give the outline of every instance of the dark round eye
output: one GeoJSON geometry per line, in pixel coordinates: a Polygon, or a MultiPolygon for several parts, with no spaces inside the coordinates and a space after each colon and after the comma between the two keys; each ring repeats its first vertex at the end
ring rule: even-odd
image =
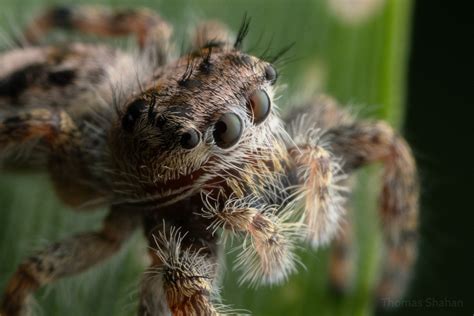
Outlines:
{"type": "Polygon", "coordinates": [[[265,67],[265,76],[266,80],[270,81],[271,86],[272,85],[275,84],[276,80],[277,80],[278,76],[277,72],[273,66],[269,65],[265,67]]]}
{"type": "Polygon", "coordinates": [[[267,118],[271,111],[271,102],[269,97],[267,93],[263,90],[257,90],[250,96],[249,100],[249,104],[250,110],[253,116],[253,120],[256,125],[261,123],[267,118]]]}
{"type": "Polygon", "coordinates": [[[193,129],[189,129],[189,130],[183,133],[180,140],[181,146],[185,149],[192,149],[196,147],[200,142],[200,134],[197,130],[193,129]]]}
{"type": "Polygon", "coordinates": [[[138,99],[129,104],[129,105],[125,114],[122,119],[122,127],[125,131],[130,132],[132,132],[134,128],[136,122],[138,118],[139,118],[142,111],[146,106],[146,104],[144,100],[138,99]]]}
{"type": "Polygon", "coordinates": [[[222,115],[222,117],[217,121],[215,125],[213,134],[216,144],[220,147],[224,149],[229,148],[236,144],[240,138],[242,134],[243,130],[243,124],[241,118],[237,114],[230,112],[222,115]]]}

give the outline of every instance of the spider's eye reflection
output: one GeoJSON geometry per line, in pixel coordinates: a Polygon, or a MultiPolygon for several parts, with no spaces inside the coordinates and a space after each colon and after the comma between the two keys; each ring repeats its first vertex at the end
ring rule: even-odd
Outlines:
{"type": "Polygon", "coordinates": [[[240,117],[234,113],[230,112],[222,115],[222,117],[217,121],[215,125],[213,134],[216,144],[220,147],[224,149],[230,148],[238,142],[242,134],[243,130],[243,123],[240,117]]]}
{"type": "Polygon", "coordinates": [[[263,122],[269,115],[271,111],[271,102],[269,97],[267,93],[263,90],[257,90],[250,96],[248,105],[251,112],[253,116],[253,120],[255,124],[259,124],[263,122]]]}
{"type": "Polygon", "coordinates": [[[180,142],[182,147],[185,149],[192,149],[196,147],[200,142],[200,133],[196,130],[191,128],[182,134],[180,142]]]}
{"type": "Polygon", "coordinates": [[[126,112],[122,119],[122,127],[125,131],[130,132],[132,132],[134,128],[135,124],[137,120],[140,116],[141,112],[146,106],[146,104],[144,100],[139,99],[134,101],[128,106],[128,107],[126,112]]]}

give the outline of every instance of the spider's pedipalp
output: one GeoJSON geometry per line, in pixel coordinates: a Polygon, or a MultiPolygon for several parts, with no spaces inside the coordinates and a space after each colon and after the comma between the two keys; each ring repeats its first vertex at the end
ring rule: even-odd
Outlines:
{"type": "Polygon", "coordinates": [[[223,209],[213,206],[208,200],[205,204],[206,208],[201,215],[214,221],[208,228],[214,231],[220,228],[225,228],[225,232],[233,235],[238,234],[244,237],[243,244],[236,259],[236,269],[242,272],[240,282],[254,285],[279,283],[287,279],[289,275],[295,272],[300,261],[294,252],[297,247],[296,243],[301,237],[304,227],[299,223],[291,222],[293,215],[290,207],[279,210],[274,207],[255,204],[256,200],[248,197],[244,199],[234,198],[227,199],[223,209]]]}
{"type": "Polygon", "coordinates": [[[154,252],[154,263],[142,283],[142,297],[140,305],[140,315],[153,315],[170,313],[174,315],[222,315],[219,308],[213,305],[213,301],[218,299],[218,292],[215,282],[217,267],[216,258],[211,254],[207,253],[206,249],[202,248],[195,250],[192,246],[187,247],[182,244],[187,234],[181,234],[180,230],[173,227],[168,228],[163,224],[163,229],[155,237],[156,248],[154,252]]]}
{"type": "Polygon", "coordinates": [[[268,213],[266,216],[262,214],[257,214],[254,218],[244,242],[243,251],[237,256],[236,265],[238,270],[242,271],[241,283],[249,283],[253,285],[281,283],[286,280],[289,276],[297,271],[298,265],[302,265],[295,253],[297,247],[296,242],[301,237],[297,230],[302,226],[297,223],[292,223],[284,222],[274,214],[268,213]]]}

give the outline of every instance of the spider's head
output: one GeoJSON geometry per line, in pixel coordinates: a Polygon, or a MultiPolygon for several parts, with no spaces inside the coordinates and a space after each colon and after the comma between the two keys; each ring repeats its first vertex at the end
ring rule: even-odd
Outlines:
{"type": "Polygon", "coordinates": [[[277,77],[276,71],[271,64],[234,49],[212,53],[207,47],[197,54],[184,57],[175,63],[159,70],[152,84],[146,87],[145,91],[128,103],[117,126],[119,130],[116,146],[119,150],[116,156],[126,173],[130,173],[142,182],[153,185],[154,195],[173,196],[185,196],[184,192],[195,192],[205,183],[211,181],[217,176],[223,176],[226,171],[255,161],[256,155],[272,147],[272,141],[280,130],[280,121],[275,112],[273,96],[273,86],[277,77]]]}

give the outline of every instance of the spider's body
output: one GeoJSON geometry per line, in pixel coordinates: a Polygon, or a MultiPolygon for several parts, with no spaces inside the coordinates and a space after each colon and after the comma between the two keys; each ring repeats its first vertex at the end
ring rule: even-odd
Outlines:
{"type": "Polygon", "coordinates": [[[335,239],[340,226],[344,228],[333,255],[332,283],[340,288],[344,286],[349,263],[347,251],[349,225],[341,220],[344,214],[343,198],[340,193],[346,175],[359,166],[380,160],[385,167],[381,204],[383,227],[390,256],[378,292],[381,296],[395,295],[413,259],[417,193],[415,167],[408,146],[384,123],[356,122],[327,98],[315,99],[284,122],[277,115],[273,90],[277,77],[275,68],[267,62],[241,52],[240,45],[249,25],[245,21],[232,46],[227,29],[215,21],[197,26],[192,53],[174,59],[170,42],[171,28],[157,15],[145,10],[109,11],[97,8],[80,7],[75,9],[52,9],[34,21],[24,34],[31,43],[51,27],[74,28],[103,35],[137,34],[141,50],[138,57],[103,46],[80,44],[18,48],[0,55],[0,152],[5,156],[4,163],[48,168],[60,197],[70,206],[109,205],[111,210],[101,231],[78,235],[49,247],[26,260],[7,286],[1,309],[2,316],[27,314],[27,300],[34,289],[61,277],[77,273],[112,255],[134,230],[142,224],[150,244],[151,270],[156,272],[143,280],[139,312],[143,315],[216,314],[220,312],[212,303],[216,295],[220,231],[245,238],[248,244],[236,258],[243,280],[255,284],[280,282],[296,269],[298,260],[293,253],[298,242],[306,240],[315,247],[335,239]],[[30,150],[25,161],[12,159],[26,147],[30,150]]]}

